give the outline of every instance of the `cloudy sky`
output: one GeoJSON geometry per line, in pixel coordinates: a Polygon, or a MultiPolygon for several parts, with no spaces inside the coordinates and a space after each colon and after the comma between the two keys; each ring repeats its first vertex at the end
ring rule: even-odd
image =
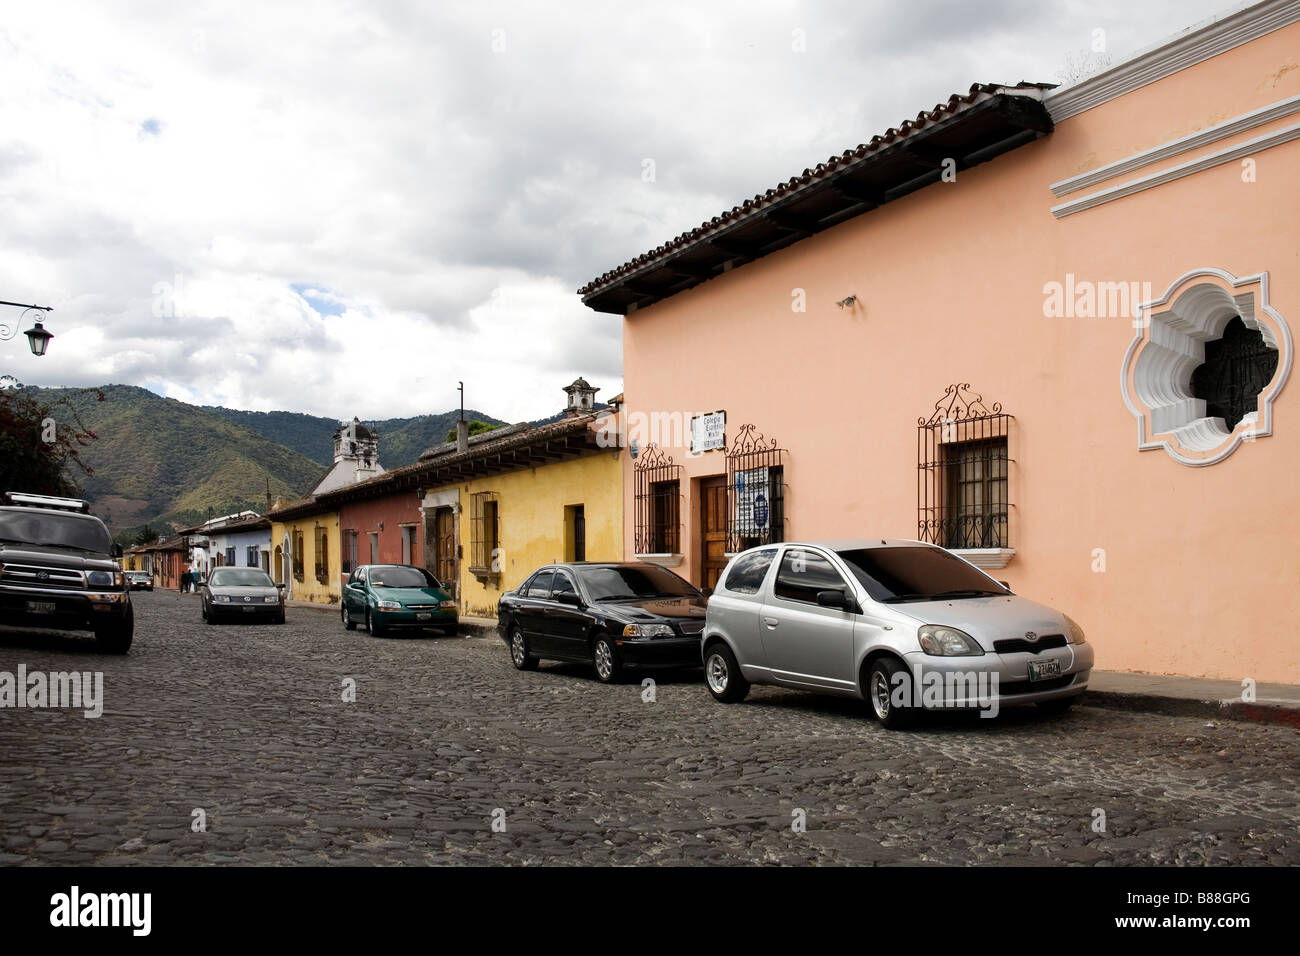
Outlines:
{"type": "Polygon", "coordinates": [[[574,291],[585,282],[735,204],[979,82],[1058,81],[1101,35],[1112,62],[1236,5],[1230,0],[1069,0],[744,2],[458,2],[64,2],[9,4],[0,31],[0,299],[52,305],[50,352],[37,361],[22,338],[0,344],[0,371],[36,385],[127,383],[195,403],[373,419],[442,411],[457,404],[456,382],[465,380],[467,404],[511,421],[551,414],[564,403],[560,387],[582,373],[608,397],[621,390],[620,318],[584,309],[574,291]]]}

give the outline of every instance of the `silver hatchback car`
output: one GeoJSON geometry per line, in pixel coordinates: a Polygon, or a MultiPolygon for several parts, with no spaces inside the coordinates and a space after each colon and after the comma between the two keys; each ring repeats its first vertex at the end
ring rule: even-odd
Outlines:
{"type": "Polygon", "coordinates": [[[991,717],[1003,706],[1033,703],[1050,710],[1067,710],[1086,689],[1095,657],[1080,627],[1065,614],[1020,597],[970,563],[945,549],[918,541],[867,539],[766,545],[741,552],[730,561],[709,601],[701,648],[707,685],[717,701],[734,702],[744,698],[752,682],[865,698],[884,727],[901,728],[923,709],[974,708],[991,717]]]}

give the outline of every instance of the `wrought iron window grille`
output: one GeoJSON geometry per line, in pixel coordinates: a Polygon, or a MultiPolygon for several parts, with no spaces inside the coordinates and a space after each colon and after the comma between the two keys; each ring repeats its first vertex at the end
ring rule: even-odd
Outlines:
{"type": "Polygon", "coordinates": [[[949,384],[929,415],[918,418],[918,539],[951,549],[1009,549],[1008,444],[1012,416],[1003,412],[1000,402],[987,407],[979,394],[971,392],[968,382],[949,384]]]}
{"type": "Polygon", "coordinates": [[[785,502],[784,461],[786,450],[779,447],[776,439],[767,439],[751,424],[742,424],[726,450],[728,510],[727,519],[727,552],[734,553],[756,546],[780,542],[785,539],[785,502]]]}
{"type": "Polygon", "coordinates": [[[634,546],[636,554],[681,554],[680,497],[682,466],[678,465],[658,445],[651,443],[645,448],[633,465],[635,488],[634,546]]]}

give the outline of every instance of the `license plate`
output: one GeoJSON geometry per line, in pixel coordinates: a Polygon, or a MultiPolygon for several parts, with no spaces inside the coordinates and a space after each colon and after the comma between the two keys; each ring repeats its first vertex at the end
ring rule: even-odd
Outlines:
{"type": "Polygon", "coordinates": [[[31,601],[27,602],[27,613],[38,614],[52,614],[56,612],[56,604],[53,602],[42,602],[31,601]]]}
{"type": "Polygon", "coordinates": [[[430,620],[432,616],[431,612],[416,612],[416,621],[425,621],[430,620]]]}
{"type": "Polygon", "coordinates": [[[253,606],[244,606],[243,609],[244,612],[254,612],[258,609],[253,606]]]}
{"type": "Polygon", "coordinates": [[[1060,676],[1060,660],[1031,661],[1028,665],[1028,678],[1031,682],[1060,676]]]}

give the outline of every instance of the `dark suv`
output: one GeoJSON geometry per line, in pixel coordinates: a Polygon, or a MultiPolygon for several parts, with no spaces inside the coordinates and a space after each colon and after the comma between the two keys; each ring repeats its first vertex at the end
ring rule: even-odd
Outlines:
{"type": "Polygon", "coordinates": [[[75,499],[8,492],[6,505],[0,506],[0,624],[51,629],[93,631],[100,649],[110,653],[126,653],[133,642],[134,612],[124,574],[112,558],[122,555],[120,546],[114,545],[102,520],[85,513],[85,502],[75,499]]]}

